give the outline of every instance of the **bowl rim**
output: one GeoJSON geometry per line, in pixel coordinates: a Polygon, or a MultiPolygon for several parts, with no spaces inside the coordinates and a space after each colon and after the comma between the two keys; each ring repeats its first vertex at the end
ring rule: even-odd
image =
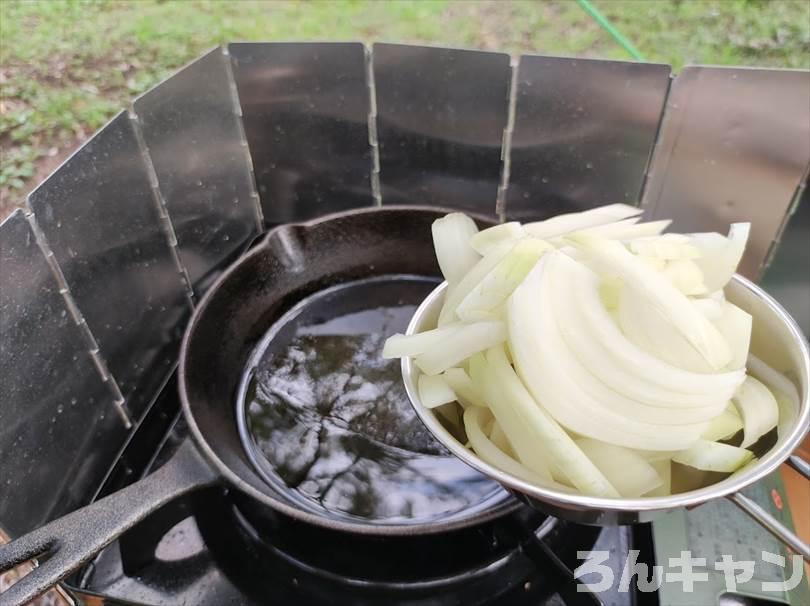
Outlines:
{"type": "MultiPolygon", "coordinates": [[[[565,509],[587,509],[623,512],[629,511],[648,512],[695,506],[716,498],[731,495],[738,492],[776,470],[791,454],[802,441],[810,428],[810,385],[804,384],[804,393],[800,393],[798,417],[789,435],[774,446],[754,465],[744,471],[739,471],[718,482],[699,489],[666,496],[627,498],[610,498],[568,493],[534,485],[485,462],[457,441],[441,424],[431,410],[421,405],[416,382],[418,372],[410,356],[401,359],[402,373],[406,391],[417,414],[437,440],[468,465],[506,486],[511,490],[565,509]]],[[[766,306],[786,328],[791,339],[796,343],[800,357],[798,370],[810,383],[810,349],[807,340],[795,321],[779,303],[761,288],[745,277],[735,274],[730,280],[764,302],[766,306]]],[[[427,296],[417,309],[408,326],[406,335],[414,334],[424,315],[444,293],[448,282],[443,282],[427,296]]]]}

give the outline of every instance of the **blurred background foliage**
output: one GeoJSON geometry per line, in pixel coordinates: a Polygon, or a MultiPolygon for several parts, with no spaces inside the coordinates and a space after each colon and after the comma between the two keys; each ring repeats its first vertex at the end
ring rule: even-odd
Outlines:
{"type": "MultiPolygon", "coordinates": [[[[229,41],[355,40],[426,43],[493,50],[625,59],[631,58],[574,0],[521,1],[427,0],[313,0],[309,1],[253,0],[0,0],[0,217],[22,201],[25,193],[59,164],[77,145],[116,113],[125,103],[213,45],[229,41]]],[[[670,63],[676,70],[689,63],[810,68],[810,2],[806,0],[591,0],[612,23],[650,61],[670,63]]]]}

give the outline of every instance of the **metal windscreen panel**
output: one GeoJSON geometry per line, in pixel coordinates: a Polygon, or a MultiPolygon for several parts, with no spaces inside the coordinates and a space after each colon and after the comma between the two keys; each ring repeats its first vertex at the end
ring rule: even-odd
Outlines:
{"type": "Polygon", "coordinates": [[[518,66],[514,127],[511,140],[510,175],[506,198],[506,217],[524,220],[545,218],[556,214],[581,210],[605,204],[620,202],[635,205],[639,203],[647,167],[655,141],[668,90],[671,71],[669,65],[523,55],[518,66]]]}
{"type": "Polygon", "coordinates": [[[229,73],[229,61],[221,48],[217,47],[134,101],[133,107],[158,180],[159,188],[176,233],[180,256],[198,295],[202,294],[225,261],[234,256],[260,228],[258,207],[248,154],[229,73]]]}
{"type": "Polygon", "coordinates": [[[752,222],[751,235],[740,268],[742,275],[757,278],[773,241],[778,234],[797,188],[810,162],[810,72],[804,71],[703,67],[686,67],[673,83],[644,198],[648,217],[675,219],[671,229],[678,231],[727,231],[729,223],[743,221],[752,222]]]}
{"type": "Polygon", "coordinates": [[[365,49],[361,43],[237,43],[228,45],[241,105],[245,130],[253,162],[255,176],[265,220],[269,224],[302,220],[341,210],[372,205],[371,179],[372,159],[368,133],[369,91],[366,81],[365,49]]]}
{"type": "Polygon", "coordinates": [[[190,309],[185,288],[152,191],[148,173],[131,122],[125,113],[120,113],[29,195],[29,204],[63,274],[69,289],[99,346],[101,354],[124,395],[129,412],[135,420],[151,400],[158,385],[164,381],[175,360],[184,320],[190,309]]]}
{"type": "Polygon", "coordinates": [[[780,238],[776,252],[762,279],[762,286],[783,305],[797,322],[806,336],[810,339],[810,187],[806,181],[803,193],[780,238]]]}
{"type": "Polygon", "coordinates": [[[22,211],[18,209],[0,225],[0,384],[0,526],[13,536],[32,530],[50,519],[68,512],[85,503],[97,488],[127,434],[123,418],[118,414],[112,391],[104,383],[91,358],[81,331],[67,307],[55,278],[22,211]]]}
{"type": "Polygon", "coordinates": [[[494,215],[501,170],[501,152],[504,130],[507,124],[511,68],[508,54],[464,50],[375,43],[372,54],[377,117],[376,125],[379,154],[381,195],[384,204],[423,204],[455,207],[490,215],[494,215]]]}

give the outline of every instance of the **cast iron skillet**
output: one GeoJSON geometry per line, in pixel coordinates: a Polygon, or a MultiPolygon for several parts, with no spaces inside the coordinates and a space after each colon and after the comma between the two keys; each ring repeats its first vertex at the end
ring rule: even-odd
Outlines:
{"type": "Polygon", "coordinates": [[[246,363],[254,347],[278,317],[304,297],[332,285],[379,275],[403,274],[439,276],[431,241],[431,223],[448,211],[442,209],[415,207],[387,207],[356,210],[327,216],[308,223],[284,225],[269,232],[262,242],[228,269],[213,286],[196,309],[185,334],[180,352],[178,382],[183,411],[192,436],[163,467],[140,481],[0,547],[0,572],[34,557],[47,557],[36,569],[0,596],[0,605],[23,604],[81,566],[130,527],[176,497],[208,485],[223,482],[252,499],[260,507],[269,508],[305,522],[336,530],[366,534],[405,537],[445,532],[494,519],[513,511],[519,504],[508,497],[481,511],[421,525],[394,524],[376,525],[352,522],[306,511],[267,484],[255,470],[242,446],[235,417],[234,398],[246,363]]]}

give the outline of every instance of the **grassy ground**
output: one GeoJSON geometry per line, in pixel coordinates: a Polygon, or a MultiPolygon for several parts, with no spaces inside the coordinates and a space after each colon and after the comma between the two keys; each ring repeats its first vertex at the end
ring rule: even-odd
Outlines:
{"type": "MultiPolygon", "coordinates": [[[[376,0],[318,1],[189,0],[173,1],[134,0],[0,0],[0,200],[0,218],[82,141],[128,101],[210,46],[231,40],[346,40],[419,42],[521,52],[628,58],[625,52],[572,1],[462,1],[414,0],[405,2],[376,0]]],[[[688,63],[735,64],[809,68],[810,64],[810,4],[805,0],[592,0],[649,60],[672,63],[676,68],[688,63]]]]}

